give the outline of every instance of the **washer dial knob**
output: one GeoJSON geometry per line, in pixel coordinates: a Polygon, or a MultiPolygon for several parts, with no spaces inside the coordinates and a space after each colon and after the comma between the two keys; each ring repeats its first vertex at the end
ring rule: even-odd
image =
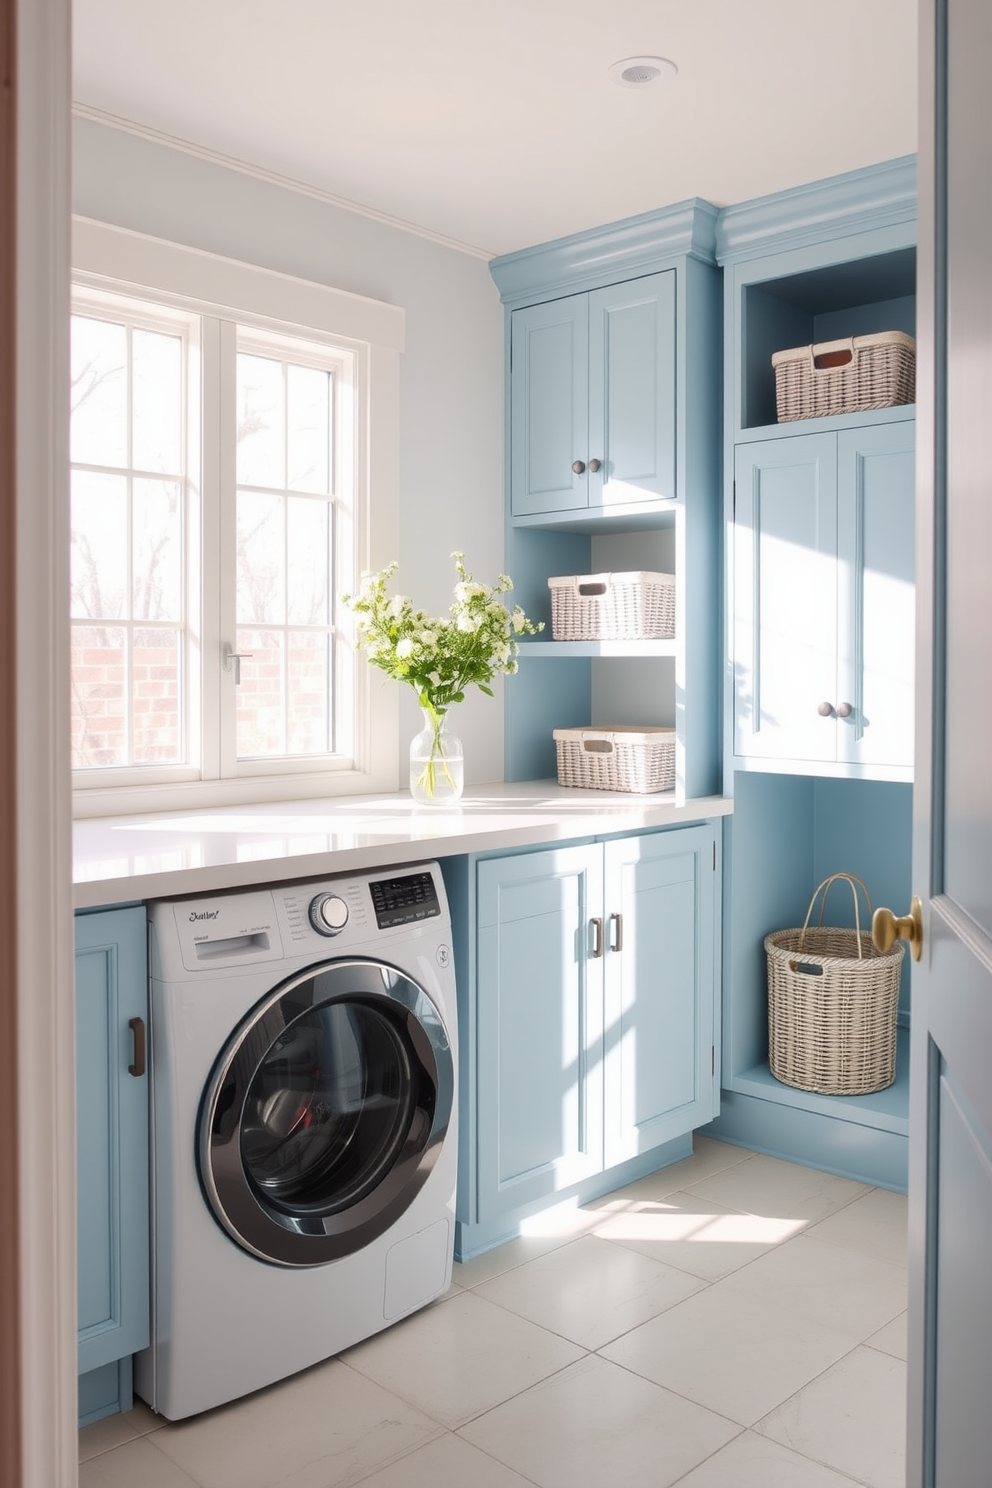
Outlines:
{"type": "Polygon", "coordinates": [[[349,917],[349,909],[344,900],[335,894],[326,893],[317,896],[310,902],[309,915],[312,926],[321,934],[327,936],[337,935],[345,926],[349,917]]]}

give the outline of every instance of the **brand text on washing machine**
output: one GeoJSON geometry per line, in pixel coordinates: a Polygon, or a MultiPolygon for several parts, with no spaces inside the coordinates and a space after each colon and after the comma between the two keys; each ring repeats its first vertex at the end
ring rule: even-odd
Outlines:
{"type": "Polygon", "coordinates": [[[189,918],[190,922],[210,920],[216,920],[219,916],[220,910],[208,910],[200,912],[191,911],[189,918]]]}

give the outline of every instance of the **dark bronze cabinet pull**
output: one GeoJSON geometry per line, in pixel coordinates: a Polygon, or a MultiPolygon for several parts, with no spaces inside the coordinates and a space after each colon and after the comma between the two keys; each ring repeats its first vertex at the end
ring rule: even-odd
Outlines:
{"type": "Polygon", "coordinates": [[[128,1066],[128,1073],[136,1078],[144,1075],[146,1070],[146,1037],[144,1020],[138,1017],[132,1017],[128,1025],[134,1036],[134,1062],[128,1066]]]}

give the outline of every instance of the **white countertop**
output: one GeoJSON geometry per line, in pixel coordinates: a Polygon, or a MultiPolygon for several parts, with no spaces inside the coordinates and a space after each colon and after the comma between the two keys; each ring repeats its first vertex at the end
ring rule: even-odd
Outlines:
{"type": "Polygon", "coordinates": [[[644,796],[569,788],[550,781],[470,787],[457,807],[417,807],[407,792],[360,798],[341,797],[248,806],[82,820],[74,825],[74,904],[78,909],[406,863],[442,856],[516,847],[686,823],[731,813],[733,800],[719,796],[697,798],[677,807],[672,792],[644,796]]]}

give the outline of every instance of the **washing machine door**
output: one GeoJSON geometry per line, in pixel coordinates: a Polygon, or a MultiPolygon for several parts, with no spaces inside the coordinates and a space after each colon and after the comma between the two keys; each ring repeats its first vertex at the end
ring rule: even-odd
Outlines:
{"type": "Polygon", "coordinates": [[[350,959],[315,967],[272,990],[235,1032],[217,1061],[200,1106],[199,1161],[203,1191],[216,1217],[236,1243],[262,1260],[291,1267],[320,1266],[363,1248],[389,1228],[414,1199],[432,1170],[450,1121],[454,1093],[453,1064],[448,1037],[437,1009],[424,990],[398,969],[379,961],[350,959]]]}

